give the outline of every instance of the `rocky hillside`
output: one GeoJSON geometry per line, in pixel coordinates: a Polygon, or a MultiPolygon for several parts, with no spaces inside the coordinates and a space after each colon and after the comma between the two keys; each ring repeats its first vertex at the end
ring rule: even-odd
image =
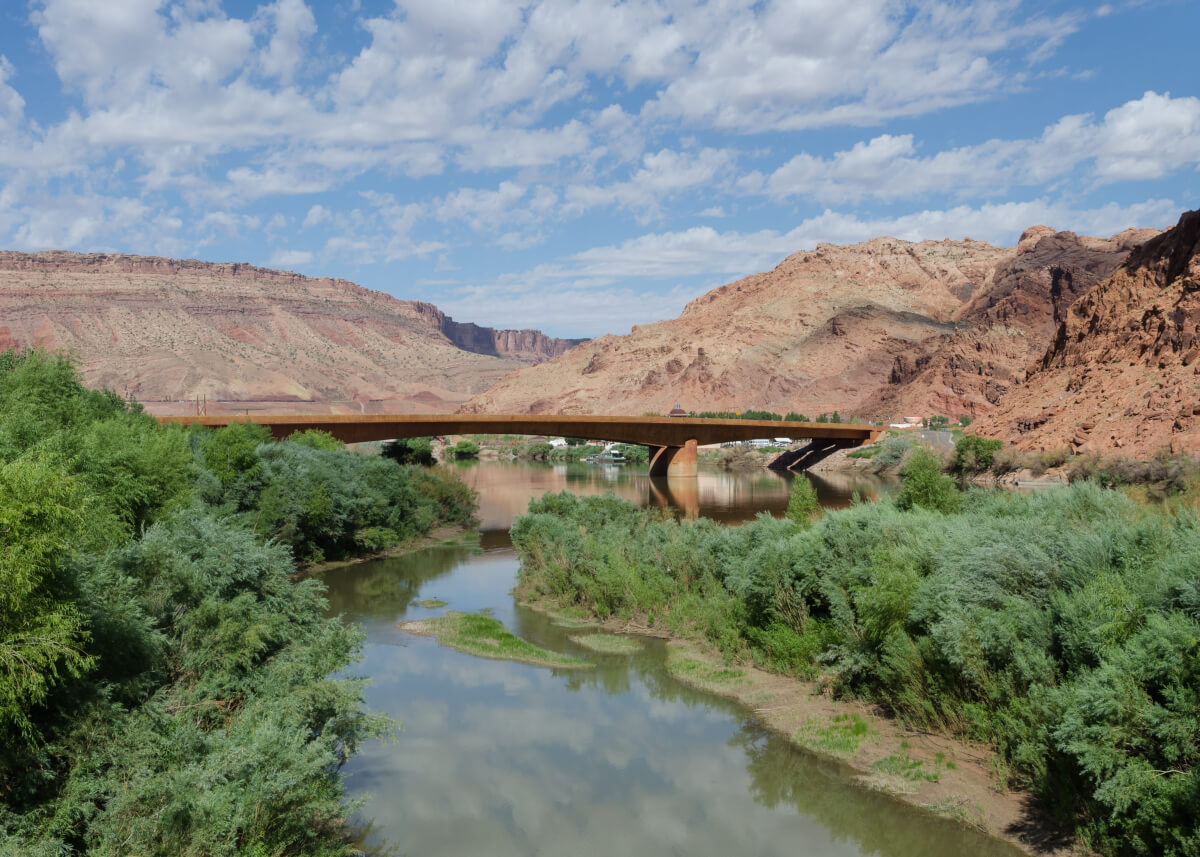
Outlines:
{"type": "Polygon", "coordinates": [[[971,240],[912,243],[884,237],[852,246],[819,245],[816,251],[791,255],[775,269],[716,289],[692,302],[678,319],[637,327],[628,336],[598,338],[546,363],[520,370],[462,406],[471,412],[661,413],[678,401],[688,410],[764,409],[812,414],[835,411],[864,418],[889,419],[906,413],[983,414],[1023,377],[1030,360],[1044,352],[1066,307],[1117,267],[1133,247],[1156,233],[1151,230],[1125,232],[1111,239],[1090,238],[1034,226],[1013,249],[971,240]]]}
{"type": "Polygon", "coordinates": [[[1042,356],[1072,303],[1108,277],[1135,247],[1157,234],[1157,230],[1129,230],[1106,240],[1037,226],[1025,231],[1013,252],[1002,260],[993,273],[992,281],[955,312],[956,331],[924,342],[922,348],[896,358],[888,384],[862,408],[867,415],[886,418],[895,414],[936,414],[977,417],[989,412],[1003,396],[1023,382],[1029,364],[1042,356]]]}
{"type": "Polygon", "coordinates": [[[518,367],[561,354],[578,341],[553,339],[535,331],[494,330],[455,322],[429,303],[402,301],[339,279],[314,278],[241,264],[221,264],[124,255],[80,254],[56,251],[41,253],[0,252],[0,349],[35,345],[76,350],[87,383],[129,393],[160,413],[178,409],[169,402],[207,395],[211,412],[222,409],[214,400],[285,402],[291,410],[450,410],[518,367]]]}
{"type": "Polygon", "coordinates": [[[997,409],[977,427],[980,432],[1002,437],[1028,449],[1066,447],[1143,455],[1164,449],[1180,452],[1200,452],[1200,211],[1186,212],[1176,226],[1138,247],[1111,277],[1071,305],[1044,356],[1032,367],[1024,384],[1004,398],[997,409]]]}

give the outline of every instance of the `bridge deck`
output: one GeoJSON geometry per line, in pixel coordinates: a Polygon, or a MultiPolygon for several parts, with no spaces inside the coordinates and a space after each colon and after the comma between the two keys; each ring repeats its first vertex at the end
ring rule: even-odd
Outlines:
{"type": "Polygon", "coordinates": [[[835,440],[839,446],[854,447],[873,441],[881,430],[873,425],[722,419],[574,415],[388,414],[366,415],[345,414],[327,415],[293,415],[255,414],[247,416],[159,416],[160,423],[179,423],[218,427],[239,421],[266,425],[278,439],[306,429],[320,429],[347,443],[442,435],[507,434],[562,436],[663,447],[682,447],[691,441],[693,446],[761,438],[783,437],[835,440]]]}

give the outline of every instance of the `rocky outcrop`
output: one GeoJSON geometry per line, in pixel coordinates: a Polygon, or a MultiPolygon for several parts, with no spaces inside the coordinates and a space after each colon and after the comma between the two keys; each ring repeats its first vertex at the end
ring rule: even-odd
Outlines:
{"type": "Polygon", "coordinates": [[[1196,453],[1200,447],[1200,211],[1184,213],[1176,226],[1136,248],[1113,275],[1069,306],[1046,353],[1031,366],[1024,384],[1003,398],[998,408],[977,426],[980,432],[1004,438],[1026,449],[1062,448],[1139,455],[1165,450],[1196,453]]]}
{"type": "Polygon", "coordinates": [[[1028,363],[1045,350],[1066,307],[1116,268],[1134,246],[1155,233],[1149,230],[1100,239],[1034,226],[1010,249],[971,240],[912,243],[886,237],[847,247],[822,244],[815,251],[791,255],[774,270],[719,287],[691,302],[678,319],[636,327],[627,337],[606,336],[580,346],[551,361],[516,372],[462,407],[471,412],[663,413],[678,401],[691,410],[767,409],[815,414],[827,411],[884,421],[904,413],[984,414],[1023,379],[1028,363]]]}
{"type": "Polygon", "coordinates": [[[538,363],[558,356],[576,345],[588,341],[585,339],[565,339],[550,337],[536,330],[527,329],[517,330],[488,328],[471,323],[456,322],[432,304],[421,302],[412,302],[416,311],[449,340],[461,349],[475,353],[506,358],[529,363],[538,363]]]}
{"type": "Polygon", "coordinates": [[[1157,234],[1156,230],[1128,230],[1106,240],[1038,226],[1025,230],[1013,252],[998,264],[991,280],[953,314],[958,328],[951,334],[925,342],[920,352],[904,355],[895,363],[888,383],[864,409],[868,414],[882,416],[905,413],[979,417],[990,412],[1007,393],[1023,383],[1029,363],[1042,355],[1072,303],[1108,277],[1135,247],[1157,234]]]}
{"type": "Polygon", "coordinates": [[[218,410],[217,400],[244,403],[263,401],[287,402],[295,410],[451,410],[513,369],[560,353],[572,344],[534,331],[504,331],[456,323],[431,304],[400,300],[341,279],[315,278],[238,263],[226,264],[115,254],[82,254],[56,251],[32,254],[0,251],[0,348],[38,346],[75,350],[86,382],[134,395],[153,410],[172,410],[171,402],[205,395],[218,410]]]}

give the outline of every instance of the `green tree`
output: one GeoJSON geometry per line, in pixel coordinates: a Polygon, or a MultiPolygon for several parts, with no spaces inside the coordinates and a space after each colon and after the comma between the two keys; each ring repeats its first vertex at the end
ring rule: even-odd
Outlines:
{"type": "Polygon", "coordinates": [[[992,465],[996,454],[1003,446],[1003,442],[997,439],[989,439],[970,434],[960,437],[956,442],[952,468],[953,472],[964,475],[988,470],[992,465]]]}
{"type": "Polygon", "coordinates": [[[902,487],[896,498],[896,506],[903,510],[910,510],[916,506],[945,513],[955,512],[960,508],[961,496],[952,479],[942,473],[939,460],[923,446],[914,451],[901,471],[902,487]]]}
{"type": "Polygon", "coordinates": [[[256,449],[262,444],[272,442],[272,435],[267,427],[247,422],[238,421],[203,435],[202,444],[202,459],[206,467],[225,487],[238,483],[253,483],[259,479],[261,471],[256,449]]]}
{"type": "Polygon", "coordinates": [[[345,448],[345,444],[329,433],[318,429],[308,429],[291,435],[286,439],[290,442],[317,449],[332,451],[337,451],[345,448]]]}
{"type": "Polygon", "coordinates": [[[476,458],[480,451],[480,446],[473,441],[467,440],[460,440],[450,451],[452,456],[456,459],[462,460],[463,459],[476,458]]]}
{"type": "Polygon", "coordinates": [[[15,754],[31,751],[42,739],[36,716],[47,695],[67,677],[80,677],[95,660],[84,651],[88,636],[66,568],[73,540],[83,524],[82,503],[76,480],[44,458],[24,458],[0,467],[0,741],[15,754]]]}
{"type": "Polygon", "coordinates": [[[787,510],[787,517],[798,524],[806,526],[810,523],[813,517],[821,508],[816,490],[810,479],[804,473],[796,475],[792,483],[787,510]]]}
{"type": "Polygon", "coordinates": [[[430,438],[410,438],[397,440],[384,444],[380,454],[400,464],[415,464],[423,466],[431,466],[436,463],[430,438]]]}

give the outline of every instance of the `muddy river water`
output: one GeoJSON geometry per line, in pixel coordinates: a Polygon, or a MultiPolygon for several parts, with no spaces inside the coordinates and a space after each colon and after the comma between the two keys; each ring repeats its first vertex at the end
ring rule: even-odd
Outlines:
{"type": "MultiPolygon", "coordinates": [[[[640,655],[604,655],[583,649],[543,616],[515,605],[511,594],[518,568],[506,531],[531,498],[563,489],[582,494],[613,492],[642,504],[675,506],[683,516],[704,515],[733,525],[764,511],[779,516],[787,506],[788,478],[764,471],[730,474],[704,468],[694,481],[652,481],[636,468],[483,461],[463,468],[461,476],[480,492],[480,546],[446,546],[332,570],[325,575],[332,612],[360,625],[366,633],[364,657],[353,672],[370,678],[368,704],[402,722],[404,730],[390,743],[368,742],[345,770],[351,795],[365,800],[356,820],[364,847],[380,853],[411,855],[799,855],[885,855],[889,857],[1012,857],[1016,850],[948,819],[925,813],[858,785],[841,765],[795,749],[757,724],[751,712],[729,701],[687,688],[665,674],[663,643],[650,639],[640,655]],[[472,657],[398,630],[398,623],[443,612],[490,610],[510,631],[547,649],[580,655],[598,664],[595,670],[564,670],[472,657]],[[446,608],[425,609],[416,601],[444,600],[446,608]]],[[[856,491],[868,497],[887,487],[868,481],[814,480],[825,506],[845,506],[856,491]]]]}

